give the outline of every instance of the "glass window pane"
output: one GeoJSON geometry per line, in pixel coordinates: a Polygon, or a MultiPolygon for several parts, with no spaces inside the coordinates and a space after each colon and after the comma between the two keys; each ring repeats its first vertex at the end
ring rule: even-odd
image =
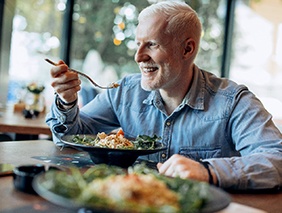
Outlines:
{"type": "Polygon", "coordinates": [[[203,27],[203,33],[201,41],[199,53],[197,58],[195,62],[200,68],[213,73],[218,76],[221,76],[221,69],[223,48],[224,36],[224,30],[226,10],[226,1],[220,0],[216,1],[206,0],[199,1],[185,1],[193,8],[197,11],[201,20],[203,27]]]}
{"type": "Polygon", "coordinates": [[[238,82],[247,85],[262,101],[265,106],[273,115],[275,119],[282,119],[282,115],[281,111],[282,107],[282,83],[282,18],[281,14],[282,10],[282,1],[278,0],[259,0],[261,1],[252,0],[248,1],[244,0],[238,0],[236,5],[235,16],[235,22],[233,38],[233,53],[230,74],[230,78],[238,82]]]}
{"type": "Polygon", "coordinates": [[[47,105],[49,105],[52,97],[53,100],[53,93],[50,87],[50,65],[45,62],[44,58],[48,57],[52,59],[54,58],[59,59],[60,41],[62,30],[63,15],[65,7],[65,1],[61,0],[35,0],[29,1],[15,0],[15,8],[13,20],[10,52],[9,73],[9,80],[8,103],[13,103],[23,98],[26,85],[33,82],[44,85],[45,87],[44,93],[46,97],[47,105]]]}

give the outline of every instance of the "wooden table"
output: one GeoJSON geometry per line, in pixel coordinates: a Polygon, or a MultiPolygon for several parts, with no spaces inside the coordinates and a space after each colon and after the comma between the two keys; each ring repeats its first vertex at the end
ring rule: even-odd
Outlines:
{"type": "Polygon", "coordinates": [[[21,112],[15,112],[11,109],[1,109],[0,112],[0,132],[4,132],[20,134],[35,135],[43,134],[51,136],[52,135],[50,130],[48,126],[45,122],[45,115],[44,113],[39,115],[38,117],[30,119],[25,118],[21,112]]]}
{"type": "MultiPolygon", "coordinates": [[[[63,149],[62,151],[54,145],[52,141],[46,140],[34,140],[34,141],[8,142],[0,142],[0,163],[8,163],[13,164],[16,166],[27,164],[39,164],[49,165],[49,163],[32,158],[34,156],[55,156],[64,154],[75,153],[76,151],[72,149],[63,149]]],[[[16,190],[13,185],[13,179],[12,176],[0,177],[0,213],[16,213],[21,212],[21,213],[44,212],[54,212],[63,213],[74,212],[67,209],[62,208],[52,204],[46,201],[42,198],[38,196],[29,194],[16,190]]]]}
{"type": "MultiPolygon", "coordinates": [[[[84,153],[70,148],[65,148],[62,150],[54,145],[52,141],[46,140],[36,140],[32,141],[10,142],[0,142],[0,163],[10,163],[16,166],[26,164],[33,164],[42,163],[46,165],[51,165],[48,161],[44,161],[33,158],[35,156],[50,156],[50,157],[66,155],[74,155],[84,153]]],[[[56,212],[69,213],[74,211],[57,206],[49,202],[38,196],[25,193],[15,190],[13,184],[13,180],[11,176],[0,177],[0,213],[24,212],[28,213],[39,212],[56,212]]],[[[271,213],[280,213],[282,209],[282,191],[277,193],[265,193],[261,194],[249,193],[231,193],[232,204],[241,204],[264,210],[265,211],[271,213]]],[[[240,210],[228,208],[219,212],[226,213],[236,213],[240,210]]],[[[261,212],[259,211],[247,211],[250,213],[253,212],[261,212]]],[[[240,211],[243,213],[248,212],[246,211],[240,211]]]]}

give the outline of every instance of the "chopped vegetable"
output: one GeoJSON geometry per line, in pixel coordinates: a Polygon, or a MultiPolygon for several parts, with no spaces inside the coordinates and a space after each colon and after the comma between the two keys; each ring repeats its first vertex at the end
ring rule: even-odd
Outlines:
{"type": "Polygon", "coordinates": [[[117,137],[121,135],[124,136],[124,133],[122,129],[119,129],[117,133],[116,134],[117,137]]]}
{"type": "Polygon", "coordinates": [[[160,139],[161,141],[161,137],[159,137],[155,135],[152,137],[151,137],[147,135],[138,135],[135,141],[134,142],[136,149],[155,149],[156,145],[156,141],[157,143],[160,139]]]}

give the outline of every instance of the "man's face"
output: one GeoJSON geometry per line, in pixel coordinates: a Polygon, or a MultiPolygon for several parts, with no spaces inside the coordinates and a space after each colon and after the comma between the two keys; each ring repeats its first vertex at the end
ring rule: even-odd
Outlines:
{"type": "Polygon", "coordinates": [[[140,21],[137,27],[136,36],[136,40],[138,47],[137,51],[135,55],[135,60],[139,65],[142,76],[141,83],[142,88],[149,91],[157,89],[161,89],[168,90],[171,88],[181,80],[182,62],[181,57],[182,59],[180,43],[173,40],[173,36],[169,36],[164,34],[166,23],[161,17],[155,16],[151,16],[140,21]]]}

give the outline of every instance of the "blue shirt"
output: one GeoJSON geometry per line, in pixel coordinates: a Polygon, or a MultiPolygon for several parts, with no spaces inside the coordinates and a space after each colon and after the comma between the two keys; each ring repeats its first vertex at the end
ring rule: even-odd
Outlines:
{"type": "Polygon", "coordinates": [[[259,189],[280,187],[282,183],[282,135],[272,121],[272,117],[264,108],[261,102],[245,86],[237,84],[227,79],[219,78],[208,72],[201,70],[194,65],[194,73],[191,87],[182,102],[171,115],[167,115],[159,91],[148,92],[143,90],[140,85],[141,74],[130,75],[121,80],[119,88],[108,90],[98,95],[88,104],[80,109],[76,106],[66,111],[60,110],[54,102],[46,120],[53,133],[53,141],[60,146],[59,138],[65,134],[95,134],[99,132],[109,132],[117,128],[122,127],[126,137],[133,138],[140,135],[159,135],[168,149],[159,153],[146,156],[149,161],[164,162],[173,154],[177,153],[195,160],[204,160],[209,162],[216,173],[220,187],[238,189],[259,189]]]}

